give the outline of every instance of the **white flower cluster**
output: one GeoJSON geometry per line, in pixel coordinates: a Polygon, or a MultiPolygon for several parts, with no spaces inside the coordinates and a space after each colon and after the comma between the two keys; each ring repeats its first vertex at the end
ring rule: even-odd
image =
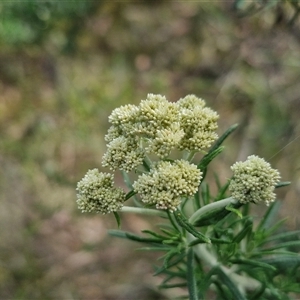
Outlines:
{"type": "Polygon", "coordinates": [[[129,137],[119,136],[111,141],[108,145],[108,150],[104,155],[102,159],[102,165],[105,167],[109,167],[113,170],[120,169],[129,172],[132,170],[133,166],[137,166],[141,164],[144,158],[144,153],[143,149],[139,147],[138,140],[133,137],[129,137]]]}
{"type": "Polygon", "coordinates": [[[83,212],[93,212],[105,214],[110,212],[119,210],[123,205],[124,200],[125,202],[125,193],[122,189],[113,187],[113,174],[99,172],[98,168],[88,171],[82,180],[78,182],[76,190],[77,192],[77,204],[79,209],[83,212]]]}
{"type": "MultiPolygon", "coordinates": [[[[147,98],[138,105],[124,105],[114,110],[109,117],[110,127],[105,137],[108,144],[106,152],[103,157],[102,162],[103,167],[108,167],[114,171],[118,169],[129,172],[142,165],[147,154],[155,154],[162,159],[167,159],[172,150],[178,150],[199,151],[209,147],[217,137],[216,133],[218,114],[205,106],[205,101],[193,95],[189,95],[175,103],[170,102],[162,95],[148,94],[147,98]]],[[[197,191],[202,174],[198,167],[182,159],[174,162],[162,161],[150,166],[151,170],[146,174],[141,175],[133,185],[135,191],[139,193],[142,200],[145,204],[154,205],[159,209],[167,209],[174,211],[181,202],[181,196],[191,196],[197,191]]],[[[123,205],[125,194],[122,190],[113,186],[113,175],[106,173],[100,173],[97,168],[87,172],[84,178],[77,184],[77,200],[78,208],[85,212],[99,212],[103,214],[119,210],[123,205]]]]}
{"type": "Polygon", "coordinates": [[[233,172],[233,177],[230,184],[229,189],[232,193],[232,197],[236,199],[242,203],[252,202],[256,203],[261,202],[265,202],[267,206],[270,202],[274,202],[276,196],[273,192],[276,185],[279,182],[280,176],[279,172],[276,170],[271,168],[270,164],[265,161],[265,160],[254,155],[250,155],[245,162],[236,162],[231,168],[233,172]]]}
{"type": "Polygon", "coordinates": [[[140,106],[130,105],[122,106],[114,110],[110,116],[108,121],[112,124],[105,138],[108,143],[107,150],[103,158],[103,165],[109,167],[113,170],[119,169],[128,172],[140,165],[146,154],[155,154],[160,158],[165,158],[169,156],[170,152],[174,149],[194,151],[200,151],[209,147],[218,137],[216,133],[218,114],[209,108],[205,107],[205,101],[193,95],[189,95],[175,103],[169,102],[165,97],[160,95],[148,94],[147,99],[141,101],[140,106]]]}
{"type": "Polygon", "coordinates": [[[156,205],[156,209],[167,209],[171,211],[175,211],[181,202],[181,196],[191,196],[195,194],[198,188],[203,173],[198,169],[196,165],[190,163],[184,160],[177,160],[172,163],[168,161],[160,161],[155,166],[148,174],[141,175],[133,185],[135,191],[139,193],[143,202],[150,205],[156,205]]]}
{"type": "Polygon", "coordinates": [[[205,107],[205,103],[204,100],[200,99],[193,95],[188,95],[177,102],[180,108],[181,114],[181,126],[184,131],[184,136],[180,143],[179,147],[181,150],[186,149],[192,151],[200,151],[209,147],[218,137],[216,133],[217,126],[218,114],[214,111],[209,108],[205,107]]]}

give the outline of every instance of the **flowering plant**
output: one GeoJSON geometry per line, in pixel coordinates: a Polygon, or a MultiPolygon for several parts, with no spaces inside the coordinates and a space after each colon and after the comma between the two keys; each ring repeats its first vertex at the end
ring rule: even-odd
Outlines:
{"type": "Polygon", "coordinates": [[[104,167],[109,167],[112,171],[121,170],[129,192],[114,186],[113,174],[101,172],[97,169],[89,170],[77,186],[77,206],[82,212],[113,213],[119,226],[121,221],[119,213],[128,212],[154,216],[162,219],[163,223],[157,225],[158,231],[142,230],[142,236],[119,230],[109,230],[111,235],[147,244],[144,250],[164,252],[162,265],[157,268],[155,275],[161,274],[165,276],[160,288],[181,287],[187,291],[189,299],[207,299],[209,293],[213,292],[218,299],[289,299],[290,293],[299,293],[300,259],[295,247],[299,245],[299,231],[279,232],[283,222],[273,222],[280,203],[275,201],[274,189],[290,183],[280,181],[279,171],[271,168],[269,163],[255,155],[251,155],[243,162],[236,162],[231,168],[234,176],[222,185],[216,175],[218,190],[216,194],[212,195],[208,184],[205,180],[208,167],[212,160],[224,150],[222,144],[238,125],[233,125],[220,137],[216,134],[218,114],[206,106],[205,101],[193,95],[189,95],[173,103],[168,101],[164,96],[150,94],[138,106],[127,105],[116,108],[108,118],[111,125],[105,138],[108,144],[102,163],[104,167]],[[264,203],[269,207],[264,217],[257,224],[250,215],[250,205],[264,203]],[[128,207],[123,204],[131,198],[134,204],[128,207]]]}

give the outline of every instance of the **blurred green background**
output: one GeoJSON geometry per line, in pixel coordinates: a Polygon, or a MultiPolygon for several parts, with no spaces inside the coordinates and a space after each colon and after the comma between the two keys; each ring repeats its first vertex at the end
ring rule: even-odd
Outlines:
{"type": "MultiPolygon", "coordinates": [[[[117,228],[113,216],[85,215],[77,212],[75,186],[89,168],[101,167],[101,157],[105,150],[104,135],[108,127],[107,117],[115,107],[128,103],[136,104],[149,93],[161,93],[173,102],[189,93],[206,99],[208,105],[220,113],[219,135],[232,124],[240,123],[239,129],[226,143],[226,150],[214,164],[214,169],[224,183],[231,175],[229,166],[251,154],[263,156],[281,172],[283,181],[292,180],[292,185],[277,192],[282,203],[281,216],[288,217],[287,228],[300,228],[299,209],[300,181],[299,177],[300,113],[300,44],[299,1],[117,1],[28,1],[1,1],[0,3],[0,250],[0,299],[171,299],[181,294],[179,290],[162,292],[155,289],[161,278],[152,277],[153,265],[159,255],[138,252],[136,244],[109,238],[106,233],[107,228],[117,228]]],[[[137,233],[142,229],[148,228],[151,220],[132,215],[123,217],[123,228],[137,233]]]]}

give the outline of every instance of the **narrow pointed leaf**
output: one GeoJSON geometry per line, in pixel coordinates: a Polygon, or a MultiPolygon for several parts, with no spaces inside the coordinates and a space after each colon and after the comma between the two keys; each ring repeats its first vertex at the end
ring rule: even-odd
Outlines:
{"type": "Polygon", "coordinates": [[[277,245],[275,245],[264,250],[269,251],[270,251],[282,248],[286,248],[295,246],[299,246],[300,245],[300,241],[298,240],[299,241],[294,241],[282,243],[277,245]]]}
{"type": "Polygon", "coordinates": [[[271,224],[275,218],[281,205],[279,201],[276,201],[272,203],[264,216],[259,224],[257,228],[257,230],[265,229],[271,227],[271,224]]]}
{"type": "Polygon", "coordinates": [[[166,238],[166,237],[156,233],[157,232],[154,232],[150,230],[142,230],[142,232],[153,236],[154,237],[162,240],[166,238]]]}
{"type": "Polygon", "coordinates": [[[252,222],[250,223],[246,222],[249,223],[244,225],[245,227],[233,238],[233,242],[235,243],[239,243],[242,239],[244,239],[246,235],[252,231],[252,226],[253,226],[252,222]]]}
{"type": "Polygon", "coordinates": [[[276,267],[272,266],[272,265],[265,262],[257,261],[258,260],[244,259],[232,259],[229,261],[235,264],[241,264],[248,265],[250,266],[263,268],[267,270],[276,271],[276,267]]]}
{"type": "Polygon", "coordinates": [[[162,240],[157,238],[147,238],[143,237],[127,232],[119,230],[109,230],[108,233],[113,236],[121,238],[123,238],[139,242],[148,243],[162,243],[162,240]]]}
{"type": "Polygon", "coordinates": [[[215,201],[216,201],[226,198],[225,196],[226,192],[227,191],[230,184],[230,180],[228,180],[227,183],[222,186],[219,190],[218,194],[215,199],[215,201]]]}
{"type": "Polygon", "coordinates": [[[131,190],[131,191],[127,193],[125,197],[125,201],[129,199],[136,194],[137,194],[137,192],[133,190],[131,190]]]}
{"type": "Polygon", "coordinates": [[[260,243],[259,245],[262,245],[267,243],[272,242],[279,240],[283,240],[292,239],[290,238],[294,237],[294,240],[299,240],[300,232],[300,230],[295,230],[297,231],[286,232],[278,234],[271,236],[265,240],[260,243]]]}
{"type": "Polygon", "coordinates": [[[242,213],[238,210],[236,209],[231,205],[227,205],[225,208],[225,209],[234,213],[240,218],[242,219],[243,217],[242,213]]]}
{"type": "Polygon", "coordinates": [[[162,284],[158,287],[166,289],[174,288],[178,287],[179,288],[186,287],[187,285],[187,283],[185,282],[181,283],[169,284],[162,284]]]}
{"type": "Polygon", "coordinates": [[[117,212],[113,212],[114,215],[117,222],[118,228],[120,228],[121,224],[121,220],[119,214],[117,212]]]}
{"type": "Polygon", "coordinates": [[[261,261],[268,264],[273,265],[277,267],[285,269],[289,269],[289,271],[292,267],[299,266],[300,264],[300,255],[288,255],[290,256],[284,255],[277,255],[279,256],[268,258],[263,259],[259,260],[261,261]]]}
{"type": "Polygon", "coordinates": [[[211,243],[210,239],[207,237],[202,233],[196,230],[196,228],[190,223],[188,221],[183,215],[183,214],[177,211],[176,211],[173,213],[179,225],[181,226],[194,236],[198,238],[203,240],[203,242],[207,243],[211,243]]]}
{"type": "Polygon", "coordinates": [[[260,297],[264,294],[266,287],[265,283],[264,285],[263,283],[260,288],[259,287],[251,297],[250,300],[254,300],[261,299],[260,297]]]}
{"type": "Polygon", "coordinates": [[[216,269],[216,272],[222,283],[223,282],[225,284],[232,294],[232,295],[234,298],[232,299],[239,300],[247,300],[241,293],[237,288],[235,283],[233,283],[229,276],[220,268],[218,266],[216,269]]]}
{"type": "Polygon", "coordinates": [[[136,250],[141,251],[170,251],[170,247],[168,246],[161,246],[157,247],[145,247],[139,248],[136,250]]]}
{"type": "Polygon", "coordinates": [[[175,259],[171,262],[170,262],[166,265],[163,266],[156,271],[154,275],[155,275],[155,276],[160,274],[164,272],[165,270],[174,266],[181,262],[186,256],[186,253],[184,252],[175,259]]]}
{"type": "Polygon", "coordinates": [[[228,138],[230,134],[231,134],[237,129],[238,125],[239,124],[234,124],[232,125],[224,132],[222,136],[220,136],[212,147],[210,151],[212,151],[220,147],[225,140],[226,139],[228,138]]]}
{"type": "Polygon", "coordinates": [[[292,183],[288,181],[286,182],[280,182],[274,187],[277,188],[278,188],[290,185],[292,183]]]}
{"type": "Polygon", "coordinates": [[[202,158],[197,166],[198,168],[204,172],[204,170],[206,170],[209,163],[218,155],[225,149],[223,148],[225,147],[221,146],[217,148],[209,151],[206,155],[202,158]]]}

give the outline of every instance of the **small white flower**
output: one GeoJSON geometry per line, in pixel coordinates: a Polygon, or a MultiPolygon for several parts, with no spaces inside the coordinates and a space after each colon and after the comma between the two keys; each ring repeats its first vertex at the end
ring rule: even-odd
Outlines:
{"type": "Polygon", "coordinates": [[[232,193],[232,197],[236,199],[242,203],[252,202],[256,203],[261,202],[265,202],[267,206],[270,203],[275,201],[276,196],[273,192],[277,183],[279,182],[280,176],[279,172],[275,169],[272,169],[269,163],[255,155],[250,155],[245,162],[236,162],[231,168],[233,172],[233,177],[230,184],[229,189],[232,193]]]}
{"type": "Polygon", "coordinates": [[[168,209],[171,211],[175,211],[181,202],[181,196],[191,196],[195,194],[198,188],[203,173],[195,165],[183,160],[177,160],[173,162],[165,161],[159,161],[149,173],[139,176],[138,180],[134,182],[133,186],[135,191],[139,193],[144,203],[151,205],[155,204],[157,209],[168,209]]]}
{"type": "Polygon", "coordinates": [[[99,172],[98,168],[88,171],[82,180],[78,182],[76,190],[77,192],[77,204],[79,209],[83,212],[93,212],[105,214],[114,211],[120,210],[125,200],[125,193],[122,189],[113,187],[113,174],[99,172]]]}

